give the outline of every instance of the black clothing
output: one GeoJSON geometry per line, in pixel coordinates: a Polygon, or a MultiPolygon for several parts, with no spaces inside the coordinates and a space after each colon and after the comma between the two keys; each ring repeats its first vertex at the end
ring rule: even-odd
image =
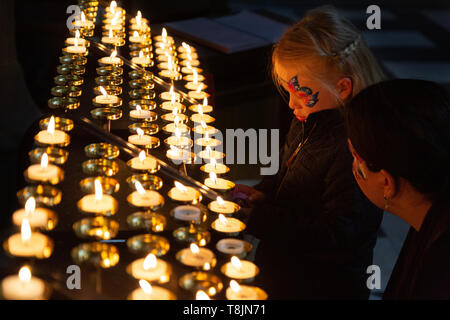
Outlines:
{"type": "Polygon", "coordinates": [[[367,275],[366,270],[371,263],[377,233],[382,217],[382,211],[371,204],[364,196],[357,186],[352,173],[352,157],[348,149],[343,117],[338,109],[331,109],[311,114],[306,123],[301,123],[296,117],[293,121],[280,157],[280,169],[277,175],[265,179],[256,188],[266,194],[268,200],[254,209],[249,222],[247,232],[261,240],[256,253],[256,264],[261,267],[261,280],[272,299],[319,298],[368,298],[369,292],[366,286],[367,275]],[[303,146],[287,168],[286,163],[302,140],[303,146]]]}
{"type": "Polygon", "coordinates": [[[450,204],[446,201],[439,201],[432,206],[425,218],[419,231],[411,228],[404,243],[382,299],[450,299],[450,204]]]}

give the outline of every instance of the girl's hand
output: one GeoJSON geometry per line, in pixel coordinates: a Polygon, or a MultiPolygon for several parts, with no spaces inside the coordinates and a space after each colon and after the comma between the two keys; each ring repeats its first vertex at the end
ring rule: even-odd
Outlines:
{"type": "Polygon", "coordinates": [[[238,184],[234,188],[232,196],[234,201],[240,200],[244,202],[248,207],[252,207],[259,203],[263,201],[265,197],[264,193],[261,192],[249,186],[238,184]]]}

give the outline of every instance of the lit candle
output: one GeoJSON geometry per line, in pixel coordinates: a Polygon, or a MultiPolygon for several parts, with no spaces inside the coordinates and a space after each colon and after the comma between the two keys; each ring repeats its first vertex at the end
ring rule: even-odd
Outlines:
{"type": "Polygon", "coordinates": [[[170,123],[163,127],[163,131],[174,134],[177,129],[178,129],[181,134],[184,134],[189,132],[189,128],[186,124],[180,123],[179,122],[179,118],[178,120],[175,116],[174,122],[175,121],[174,123],[170,123]]]}
{"type": "Polygon", "coordinates": [[[10,254],[14,256],[27,257],[36,257],[40,258],[44,257],[47,258],[51,255],[52,251],[52,244],[50,239],[46,236],[38,232],[32,232],[28,219],[24,218],[21,225],[21,233],[17,233],[8,238],[7,243],[7,247],[10,254]]]}
{"type": "Polygon", "coordinates": [[[175,96],[171,96],[171,101],[165,101],[159,106],[164,110],[172,111],[176,110],[177,113],[181,113],[185,110],[185,106],[179,102],[175,101],[175,96]]]}
{"type": "Polygon", "coordinates": [[[139,128],[136,129],[137,135],[132,135],[128,137],[128,142],[129,142],[135,145],[142,146],[152,146],[155,142],[155,140],[153,140],[157,138],[147,135],[145,135],[143,130],[139,128]]]}
{"type": "Polygon", "coordinates": [[[81,19],[75,19],[72,24],[76,28],[83,28],[90,29],[94,28],[94,24],[92,21],[88,20],[86,20],[84,12],[81,12],[81,19]]]}
{"type": "Polygon", "coordinates": [[[130,194],[127,199],[129,203],[136,207],[150,208],[150,209],[162,206],[164,203],[164,198],[157,192],[152,190],[148,190],[144,189],[140,182],[136,181],[135,183],[136,191],[130,194]]]}
{"type": "Polygon", "coordinates": [[[204,98],[209,96],[206,92],[202,91],[200,90],[202,90],[204,86],[201,82],[196,91],[190,91],[188,92],[188,96],[194,99],[196,99],[203,100],[204,98]]]}
{"type": "Polygon", "coordinates": [[[198,59],[198,54],[194,52],[189,53],[187,52],[185,53],[181,53],[180,56],[181,59],[186,60],[192,61],[194,59],[198,59]]]}
{"type": "Polygon", "coordinates": [[[225,165],[222,163],[217,163],[215,158],[211,158],[210,161],[210,163],[208,163],[202,166],[200,169],[208,174],[212,172],[216,174],[223,174],[227,173],[230,169],[225,165]]]}
{"type": "Polygon", "coordinates": [[[122,60],[118,57],[116,56],[118,51],[114,50],[109,57],[103,57],[99,59],[99,63],[106,65],[120,65],[122,64],[122,60]]]}
{"type": "Polygon", "coordinates": [[[203,114],[203,110],[200,108],[198,109],[199,113],[196,113],[191,116],[191,121],[195,123],[201,123],[202,121],[206,123],[211,123],[215,121],[215,118],[212,117],[206,114],[203,114]]]}
{"type": "Polygon", "coordinates": [[[204,268],[207,263],[207,269],[215,265],[216,261],[216,257],[212,251],[208,249],[203,247],[198,247],[195,243],[191,243],[189,248],[182,249],[176,254],[176,258],[183,264],[187,266],[199,268],[204,268]]]}
{"type": "Polygon", "coordinates": [[[77,30],[76,32],[78,33],[77,35],[78,37],[73,38],[73,45],[70,45],[65,48],[65,52],[73,54],[82,54],[86,53],[87,50],[85,46],[80,44],[79,43],[79,31],[77,30]]]}
{"type": "Polygon", "coordinates": [[[250,261],[245,260],[241,260],[235,256],[231,257],[231,262],[226,263],[221,269],[224,274],[228,277],[234,279],[238,279],[242,280],[254,278],[259,272],[258,268],[255,264],[250,261]]]}
{"type": "Polygon", "coordinates": [[[205,148],[206,149],[199,152],[198,155],[201,158],[209,160],[212,159],[223,159],[225,156],[225,154],[221,152],[214,150],[212,150],[210,146],[206,146],[205,148]]]}
{"type": "Polygon", "coordinates": [[[166,154],[167,158],[168,158],[174,161],[187,161],[191,160],[192,153],[190,151],[170,145],[170,149],[167,150],[166,154]]]}
{"type": "MultiPolygon", "coordinates": [[[[198,78],[194,78],[193,81],[194,82],[189,82],[184,86],[189,90],[198,90],[199,87],[203,88],[201,89],[206,89],[207,87],[208,86],[201,82],[198,82],[198,78]]],[[[194,73],[195,76],[198,73],[194,73]]]]}
{"type": "Polygon", "coordinates": [[[135,30],[144,31],[149,29],[149,28],[146,22],[142,20],[141,12],[139,10],[134,21],[131,26],[131,30],[135,30]]]}
{"type": "Polygon", "coordinates": [[[66,39],[65,43],[68,45],[75,45],[76,42],[78,46],[83,46],[85,47],[89,45],[89,41],[85,40],[87,39],[80,38],[80,34],[79,30],[76,30],[75,33],[75,37],[70,37],[66,39]]]}
{"type": "Polygon", "coordinates": [[[202,113],[209,113],[213,111],[213,107],[209,105],[208,104],[208,99],[205,97],[203,100],[203,104],[198,104],[192,105],[188,108],[192,111],[195,112],[200,113],[199,110],[202,110],[202,113]]]}
{"type": "MultiPolygon", "coordinates": [[[[203,138],[196,139],[195,142],[196,144],[204,147],[208,147],[210,148],[219,146],[222,142],[220,140],[212,138],[210,138],[208,133],[206,131],[203,138]]],[[[216,158],[212,156],[211,160],[216,158]]]]}
{"type": "Polygon", "coordinates": [[[174,300],[175,296],[172,292],[164,288],[156,286],[152,286],[145,280],[139,280],[140,288],[133,291],[129,297],[130,300],[174,300]]]}
{"type": "Polygon", "coordinates": [[[162,283],[168,282],[170,275],[170,266],[166,262],[162,260],[157,258],[154,254],[150,253],[144,258],[136,260],[130,264],[130,272],[133,277],[137,279],[143,279],[151,282],[156,281],[162,283]]]}
{"type": "Polygon", "coordinates": [[[178,206],[174,209],[173,214],[175,219],[183,221],[191,221],[200,222],[201,220],[201,210],[197,207],[190,205],[181,205],[183,206],[178,206]]]}
{"type": "Polygon", "coordinates": [[[41,158],[41,164],[36,164],[29,166],[25,172],[25,176],[29,179],[35,181],[48,182],[52,184],[59,183],[62,175],[63,175],[63,171],[58,167],[52,164],[48,164],[48,157],[47,153],[44,153],[41,158]]]}
{"type": "Polygon", "coordinates": [[[181,133],[179,129],[175,127],[175,131],[173,136],[168,137],[165,141],[169,146],[174,146],[180,148],[186,148],[191,146],[192,145],[192,141],[189,137],[181,136],[181,133]]]}
{"type": "Polygon", "coordinates": [[[244,253],[245,251],[245,241],[239,239],[229,238],[225,238],[227,239],[222,239],[217,242],[216,246],[217,250],[225,254],[232,255],[240,255],[244,253]]]}
{"type": "Polygon", "coordinates": [[[246,225],[241,221],[235,218],[228,218],[223,215],[224,214],[219,214],[219,216],[216,220],[212,222],[211,227],[215,230],[219,232],[232,234],[241,232],[242,231],[246,228],[246,225]]]}
{"type": "Polygon", "coordinates": [[[183,123],[187,122],[188,118],[185,114],[179,113],[177,112],[181,111],[176,108],[173,108],[172,112],[171,113],[167,113],[161,116],[161,120],[162,119],[169,122],[173,122],[178,116],[178,120],[183,123]]]}
{"type": "Polygon", "coordinates": [[[155,158],[151,157],[146,157],[146,155],[145,151],[141,151],[138,157],[135,157],[131,159],[129,165],[132,169],[137,170],[145,170],[150,172],[153,173],[159,170],[159,164],[155,158]]]}
{"type": "Polygon", "coordinates": [[[23,266],[19,271],[18,275],[13,275],[9,276],[2,280],[1,287],[2,294],[5,299],[10,300],[41,300],[45,299],[46,286],[44,281],[36,277],[32,276],[30,268],[27,266],[23,266]]]}
{"type": "Polygon", "coordinates": [[[178,93],[174,92],[174,88],[172,84],[169,90],[169,91],[162,92],[160,96],[160,97],[162,100],[171,101],[179,100],[181,99],[181,95],[178,93]]]}
{"type": "Polygon", "coordinates": [[[227,215],[232,214],[240,210],[240,206],[234,203],[235,202],[227,201],[223,200],[219,195],[216,200],[209,203],[208,206],[209,210],[210,210],[216,213],[227,215]]]}
{"type": "Polygon", "coordinates": [[[225,191],[232,189],[236,186],[235,185],[234,183],[228,180],[221,178],[217,178],[217,176],[214,172],[210,172],[209,174],[209,178],[205,179],[205,183],[204,184],[209,187],[216,190],[225,191]]]}
{"type": "Polygon", "coordinates": [[[140,106],[141,105],[136,105],[136,109],[135,110],[131,110],[129,113],[130,118],[137,119],[147,119],[152,118],[152,114],[151,111],[147,110],[142,110],[140,106]]]}
{"type": "Polygon", "coordinates": [[[196,51],[195,47],[191,46],[184,42],[182,42],[182,45],[178,47],[178,51],[181,53],[189,53],[194,52],[196,51]]]}
{"type": "MultiPolygon", "coordinates": [[[[108,37],[103,37],[101,38],[101,42],[105,44],[110,44],[115,45],[119,44],[124,40],[120,37],[115,36],[114,37],[112,28],[109,29],[108,37]]],[[[106,64],[106,63],[102,61],[102,63],[106,64]]],[[[120,60],[119,62],[116,63],[120,63],[120,60]]]]}
{"type": "Polygon", "coordinates": [[[202,290],[198,290],[196,293],[196,300],[211,300],[207,293],[202,290]]]}
{"type": "Polygon", "coordinates": [[[51,145],[63,145],[65,146],[69,144],[70,138],[64,131],[59,130],[55,130],[55,121],[53,116],[51,116],[51,117],[46,130],[41,131],[35,136],[35,140],[40,143],[42,144],[51,145]]]}
{"type": "Polygon", "coordinates": [[[167,35],[167,30],[164,28],[162,28],[162,30],[161,35],[157,36],[155,36],[155,41],[166,43],[173,43],[174,41],[173,37],[167,35]]]}
{"type": "Polygon", "coordinates": [[[200,125],[195,126],[193,129],[193,131],[199,134],[201,134],[203,135],[207,133],[210,135],[213,135],[217,133],[218,131],[216,128],[208,125],[203,121],[202,122],[201,120],[200,125]]]}
{"type": "Polygon", "coordinates": [[[175,201],[186,202],[194,202],[196,203],[201,200],[201,196],[200,192],[195,189],[195,188],[187,186],[187,187],[177,181],[174,181],[175,187],[173,187],[170,191],[169,189],[168,195],[171,199],[175,201]]]}
{"type": "Polygon", "coordinates": [[[181,72],[187,74],[193,74],[194,70],[199,73],[203,72],[201,71],[203,70],[197,67],[192,67],[188,61],[185,66],[181,69],[181,72]]]}
{"type": "Polygon", "coordinates": [[[78,206],[81,211],[88,213],[98,214],[105,215],[109,215],[114,214],[117,210],[118,204],[116,199],[111,196],[107,194],[103,194],[102,186],[99,180],[97,178],[94,183],[95,194],[90,194],[85,196],[78,202],[78,206]]]}
{"type": "Polygon", "coordinates": [[[129,41],[133,43],[139,43],[148,42],[149,40],[148,38],[139,35],[138,31],[134,31],[132,36],[129,37],[129,41]]]}
{"type": "Polygon", "coordinates": [[[261,298],[259,294],[258,293],[260,289],[256,287],[252,286],[240,285],[235,280],[231,280],[229,288],[226,291],[226,296],[228,300],[260,300],[261,298]]]}
{"type": "Polygon", "coordinates": [[[50,224],[49,217],[52,213],[51,210],[44,208],[40,207],[36,208],[36,202],[34,197],[30,197],[25,204],[25,208],[19,209],[14,212],[12,218],[13,224],[17,226],[21,226],[24,219],[27,219],[30,225],[30,227],[34,228],[53,229],[53,225],[48,225],[50,224]]]}
{"type": "Polygon", "coordinates": [[[139,64],[142,66],[146,66],[150,64],[151,64],[151,60],[149,56],[148,55],[144,56],[144,54],[142,50],[140,50],[139,55],[138,57],[133,57],[131,61],[131,62],[135,64],[139,64]]]}
{"type": "Polygon", "coordinates": [[[108,94],[106,90],[101,86],[99,86],[99,90],[101,91],[102,95],[99,95],[95,97],[95,102],[99,104],[106,104],[104,105],[117,104],[119,101],[119,97],[116,97],[118,96],[108,94]]]}

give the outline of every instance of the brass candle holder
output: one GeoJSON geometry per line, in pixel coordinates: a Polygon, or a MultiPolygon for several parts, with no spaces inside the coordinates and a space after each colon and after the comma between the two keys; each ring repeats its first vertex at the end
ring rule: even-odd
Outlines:
{"type": "Polygon", "coordinates": [[[87,62],[87,58],[83,56],[77,55],[64,55],[59,58],[59,62],[62,64],[78,65],[81,66],[85,65],[87,62]]]}
{"type": "Polygon", "coordinates": [[[48,100],[48,107],[51,109],[62,109],[66,111],[68,110],[72,110],[76,109],[80,106],[80,102],[77,98],[65,97],[53,97],[48,100]]]}
{"type": "Polygon", "coordinates": [[[90,217],[82,219],[78,221],[73,224],[73,229],[76,235],[80,238],[86,239],[107,240],[113,238],[117,235],[119,228],[119,224],[117,221],[101,216],[94,217],[90,217]]]}
{"type": "Polygon", "coordinates": [[[58,189],[49,185],[45,185],[39,184],[40,185],[27,186],[17,192],[17,197],[21,205],[24,206],[26,202],[30,197],[34,197],[37,203],[42,204],[46,206],[56,206],[61,202],[62,194],[61,190],[58,189]]]}
{"type": "Polygon", "coordinates": [[[111,95],[118,96],[122,94],[122,88],[119,86],[97,86],[93,88],[93,91],[95,95],[101,95],[103,94],[100,88],[101,87],[105,90],[108,95],[111,95]]]}
{"type": "Polygon", "coordinates": [[[123,84],[123,78],[120,76],[103,75],[95,78],[95,82],[100,86],[107,87],[119,86],[123,84]]]}
{"type": "Polygon", "coordinates": [[[154,89],[155,85],[156,84],[152,81],[154,80],[139,78],[137,79],[133,79],[129,81],[129,84],[131,88],[136,89],[140,88],[148,90],[154,89]]]}
{"type": "Polygon", "coordinates": [[[170,244],[168,240],[164,237],[152,234],[141,234],[132,237],[128,239],[126,243],[128,248],[132,253],[142,255],[153,254],[158,257],[164,256],[168,252],[170,248],[170,244]]]}
{"type": "MultiPolygon", "coordinates": [[[[72,130],[74,126],[74,124],[72,120],[67,118],[58,117],[54,117],[55,130],[60,130],[65,131],[67,132],[72,130]]],[[[39,126],[41,130],[47,130],[51,117],[46,117],[48,118],[41,119],[39,122],[39,126]]]]}
{"type": "Polygon", "coordinates": [[[175,258],[182,264],[188,267],[194,268],[200,270],[208,271],[215,267],[217,260],[215,255],[212,251],[207,248],[201,247],[196,246],[195,244],[191,244],[189,248],[182,249],[176,253],[175,258]]]}
{"type": "Polygon", "coordinates": [[[62,86],[60,85],[52,88],[51,89],[51,93],[53,96],[60,97],[77,97],[81,96],[82,91],[79,87],[75,86],[70,86],[66,85],[62,86]]]}
{"type": "Polygon", "coordinates": [[[148,230],[154,232],[160,232],[164,231],[167,223],[165,216],[151,211],[139,211],[132,214],[127,217],[127,223],[131,229],[138,230],[148,230]]]}
{"type": "Polygon", "coordinates": [[[83,84],[84,80],[81,76],[72,74],[70,74],[60,75],[62,74],[55,76],[54,79],[55,84],[63,86],[79,86],[83,84]]]}
{"type": "Polygon", "coordinates": [[[153,73],[149,71],[140,69],[136,70],[133,70],[129,72],[129,78],[132,79],[139,79],[152,80],[153,78],[153,73]]]}
{"type": "Polygon", "coordinates": [[[182,222],[190,224],[200,224],[206,222],[207,218],[207,212],[199,207],[192,205],[180,205],[170,210],[170,216],[176,220],[182,222]]]}
{"type": "Polygon", "coordinates": [[[156,109],[157,106],[155,101],[154,100],[144,99],[139,99],[135,100],[131,100],[129,103],[129,108],[132,109],[136,109],[136,106],[138,106],[143,110],[147,110],[151,111],[156,109]]]}
{"type": "Polygon", "coordinates": [[[84,173],[90,175],[100,175],[110,177],[115,175],[118,173],[119,169],[117,162],[108,159],[100,158],[98,159],[92,159],[82,162],[82,168],[84,173]]]}
{"type": "Polygon", "coordinates": [[[123,75],[123,68],[121,67],[108,65],[106,66],[97,67],[96,70],[97,75],[102,76],[120,77],[121,76],[123,75]]]}
{"type": "MultiPolygon", "coordinates": [[[[141,129],[146,135],[154,135],[159,132],[159,127],[157,124],[146,122],[137,122],[139,123],[134,123],[128,126],[129,132],[133,134],[137,134],[137,129],[141,129]]],[[[155,146],[152,147],[155,148],[160,145],[159,144],[159,139],[154,141],[155,146]]]]}
{"type": "Polygon", "coordinates": [[[180,287],[195,294],[199,290],[206,292],[210,296],[214,296],[218,293],[222,291],[223,287],[223,283],[219,277],[213,274],[202,271],[197,271],[190,273],[186,274],[181,277],[178,282],[180,287]]]}
{"type": "Polygon", "coordinates": [[[148,100],[154,99],[156,95],[154,90],[148,89],[138,88],[140,89],[133,89],[129,91],[129,95],[131,99],[150,99],[148,100]]]}
{"type": "Polygon", "coordinates": [[[107,268],[114,267],[119,261],[119,253],[116,247],[110,244],[98,242],[90,242],[81,244],[72,249],[71,254],[72,259],[75,263],[80,264],[90,264],[100,268],[107,268]]]}
{"type": "Polygon", "coordinates": [[[136,174],[129,177],[126,180],[130,188],[134,189],[137,181],[141,182],[140,183],[145,189],[150,190],[158,190],[162,188],[163,184],[163,180],[159,177],[158,176],[144,173],[145,174],[136,174]]]}
{"type": "Polygon", "coordinates": [[[252,249],[254,247],[248,242],[243,240],[232,238],[227,238],[219,240],[216,244],[216,248],[221,254],[229,259],[233,256],[236,256],[241,259],[244,259],[252,249]]]}
{"type": "Polygon", "coordinates": [[[120,186],[119,182],[115,179],[110,177],[98,176],[94,177],[89,177],[84,179],[79,182],[82,193],[92,194],[95,193],[95,181],[99,181],[100,184],[104,193],[107,194],[111,195],[119,191],[120,186]]]}
{"type": "Polygon", "coordinates": [[[204,227],[200,225],[197,225],[191,222],[188,226],[178,228],[172,232],[175,239],[181,242],[194,243],[202,247],[208,244],[211,239],[211,235],[209,231],[204,227]]]}
{"type": "MultiPolygon", "coordinates": [[[[122,111],[120,108],[114,107],[103,107],[99,108],[91,109],[90,113],[92,117],[93,118],[101,121],[101,124],[105,130],[110,131],[111,121],[120,119],[122,116],[122,111]]],[[[121,104],[121,99],[120,102],[121,104]]]]}
{"type": "Polygon", "coordinates": [[[84,66],[85,65],[66,64],[62,64],[58,66],[57,67],[57,73],[61,75],[75,75],[80,76],[84,74],[86,69],[84,66]]]}
{"type": "Polygon", "coordinates": [[[40,147],[38,148],[33,149],[28,153],[29,157],[29,158],[32,163],[40,163],[42,157],[45,152],[48,156],[49,163],[57,164],[59,165],[63,164],[67,161],[69,153],[68,151],[60,148],[52,147],[40,147]]]}
{"type": "Polygon", "coordinates": [[[118,157],[120,153],[120,151],[118,147],[114,145],[107,143],[94,143],[88,145],[84,147],[84,151],[87,157],[92,158],[103,158],[112,160],[118,157]]]}

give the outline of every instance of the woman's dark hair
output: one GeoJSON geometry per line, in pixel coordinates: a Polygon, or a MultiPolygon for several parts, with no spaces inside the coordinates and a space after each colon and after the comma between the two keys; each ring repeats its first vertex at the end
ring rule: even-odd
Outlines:
{"type": "Polygon", "coordinates": [[[397,79],[378,83],[363,90],[355,97],[344,110],[348,135],[357,154],[366,161],[369,169],[374,172],[384,169],[396,178],[401,177],[409,181],[414,188],[419,192],[427,195],[432,199],[436,196],[450,193],[450,94],[445,88],[433,82],[421,80],[397,79]]]}

